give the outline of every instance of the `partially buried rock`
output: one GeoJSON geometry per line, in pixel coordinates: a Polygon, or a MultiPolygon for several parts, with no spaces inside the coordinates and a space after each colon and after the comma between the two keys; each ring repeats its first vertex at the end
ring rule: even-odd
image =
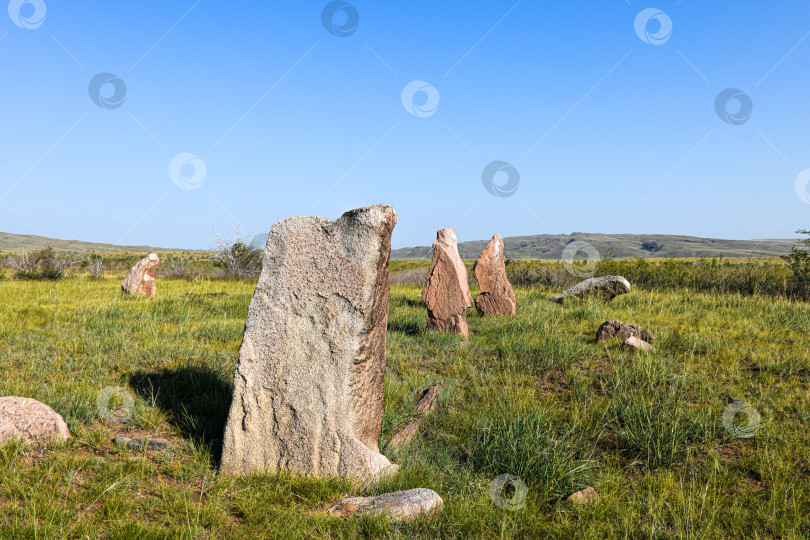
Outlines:
{"type": "Polygon", "coordinates": [[[163,439],[157,438],[135,439],[119,435],[115,437],[114,441],[117,445],[138,450],[145,448],[149,450],[161,450],[169,448],[170,445],[168,441],[163,439]]]}
{"type": "Polygon", "coordinates": [[[602,324],[598,329],[596,337],[597,342],[608,341],[614,339],[620,339],[623,341],[631,337],[637,337],[646,341],[651,341],[655,339],[655,335],[651,332],[637,325],[614,320],[609,320],[602,324]]]}
{"type": "Polygon", "coordinates": [[[273,224],[264,252],[262,272],[249,308],[244,336],[234,377],[233,399],[225,429],[221,465],[223,473],[244,474],[261,471],[289,470],[316,476],[343,476],[373,481],[393,465],[379,452],[378,441],[382,423],[386,336],[389,299],[388,269],[391,235],[398,217],[391,206],[376,205],[347,212],[336,221],[315,217],[293,217],[273,224]]]}
{"type": "Polygon", "coordinates": [[[128,294],[145,296],[153,299],[156,295],[156,289],[155,278],[157,270],[160,264],[158,255],[153,252],[132,267],[129,273],[122,283],[122,292],[128,294]]]}
{"type": "Polygon", "coordinates": [[[329,513],[341,517],[366,514],[384,514],[396,521],[413,519],[420,515],[429,515],[435,512],[440,512],[443,508],[443,500],[437,493],[429,489],[421,488],[389,493],[373,497],[350,497],[339,500],[328,509],[329,513]]]}
{"type": "Polygon", "coordinates": [[[631,336],[624,341],[624,347],[631,350],[637,350],[650,351],[655,350],[653,346],[645,341],[635,336],[631,336]]]}
{"type": "MultiPolygon", "coordinates": [[[[440,394],[446,385],[445,381],[441,381],[433,385],[424,391],[416,403],[416,414],[423,415],[434,408],[438,400],[440,394]]],[[[416,435],[424,416],[420,417],[407,424],[398,432],[394,436],[388,444],[389,449],[397,448],[411,441],[416,435]]]]}
{"type": "Polygon", "coordinates": [[[486,316],[514,316],[516,312],[516,299],[511,285],[507,277],[505,265],[504,246],[502,238],[499,234],[495,234],[479,257],[474,267],[474,271],[482,293],[475,298],[475,305],[478,312],[486,316]]]}
{"type": "Polygon", "coordinates": [[[618,276],[605,276],[597,278],[590,278],[583,281],[562,293],[551,298],[551,301],[562,303],[567,299],[572,298],[582,298],[587,295],[594,294],[602,298],[606,301],[610,301],[619,295],[628,293],[631,289],[631,285],[624,277],[618,276]]]}
{"type": "Polygon", "coordinates": [[[594,488],[589,487],[581,491],[574,493],[567,498],[567,502],[570,502],[576,504],[585,504],[596,501],[598,499],[598,495],[594,488]]]}
{"type": "Polygon", "coordinates": [[[472,298],[469,288],[467,270],[458,252],[456,236],[452,228],[438,230],[433,246],[434,253],[426,283],[421,296],[427,307],[427,329],[451,332],[461,334],[466,339],[470,336],[466,319],[466,309],[472,306],[472,298]]]}
{"type": "Polygon", "coordinates": [[[46,405],[36,400],[22,397],[1,397],[0,402],[0,444],[5,443],[12,439],[17,438],[34,447],[43,447],[53,442],[67,440],[70,436],[69,430],[62,416],[46,405]]]}

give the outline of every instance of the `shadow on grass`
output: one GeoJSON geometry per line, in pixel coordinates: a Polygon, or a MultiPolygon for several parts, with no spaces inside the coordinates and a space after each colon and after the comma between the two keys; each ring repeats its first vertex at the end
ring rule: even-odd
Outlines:
{"type": "Polygon", "coordinates": [[[397,332],[401,332],[410,336],[416,336],[421,335],[424,331],[416,321],[401,321],[388,319],[388,331],[397,332]]]}
{"type": "Polygon", "coordinates": [[[219,466],[222,448],[222,437],[231,401],[231,385],[223,381],[223,375],[204,367],[187,367],[179,369],[156,372],[139,372],[130,377],[130,385],[138,395],[150,401],[170,416],[170,422],[179,428],[184,437],[210,449],[214,466],[219,466]]]}

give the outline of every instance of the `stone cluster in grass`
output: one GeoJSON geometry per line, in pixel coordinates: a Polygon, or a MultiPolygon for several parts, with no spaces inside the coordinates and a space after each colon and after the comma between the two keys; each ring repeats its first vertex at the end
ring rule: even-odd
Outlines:
{"type": "MultiPolygon", "coordinates": [[[[398,471],[378,447],[383,418],[383,388],[389,303],[388,270],[392,233],[398,217],[391,206],[377,205],[349,211],[338,219],[292,217],[272,226],[265,249],[261,274],[249,308],[224,431],[220,473],[231,475],[289,471],[318,478],[345,477],[367,485],[398,471]]],[[[504,242],[496,233],[475,262],[474,271],[481,292],[473,302],[466,267],[460,257],[454,229],[439,229],[421,297],[427,312],[427,330],[459,334],[466,343],[470,338],[465,311],[474,305],[480,316],[514,317],[518,311],[516,297],[506,273],[504,242]]],[[[71,437],[63,418],[44,404],[28,398],[0,397],[0,443],[16,437],[33,446],[44,446],[71,437]]],[[[418,488],[368,497],[346,497],[330,505],[327,513],[336,516],[384,515],[399,521],[441,512],[445,502],[431,489],[418,488]]],[[[421,423],[436,406],[446,385],[443,380],[427,388],[415,403],[408,423],[389,440],[388,450],[403,448],[417,436],[421,423]]],[[[631,290],[630,283],[620,275],[588,279],[550,299],[559,303],[594,295],[608,301],[631,290]]],[[[596,342],[622,341],[626,348],[651,351],[655,334],[637,325],[609,319],[597,331],[596,342]]],[[[155,276],[161,261],[153,252],[133,266],[121,285],[122,293],[153,298],[157,295],[155,276]]],[[[114,443],[127,450],[169,450],[171,444],[163,439],[118,437],[114,443]]],[[[594,488],[588,488],[568,496],[566,500],[580,505],[598,500],[594,488]]],[[[481,443],[470,455],[486,454],[481,443]]]]}

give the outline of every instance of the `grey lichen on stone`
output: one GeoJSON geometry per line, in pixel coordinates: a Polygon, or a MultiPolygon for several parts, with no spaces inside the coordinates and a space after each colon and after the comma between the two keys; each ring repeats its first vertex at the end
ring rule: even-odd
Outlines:
{"type": "Polygon", "coordinates": [[[384,494],[372,497],[347,497],[332,504],[328,510],[330,514],[343,517],[367,514],[386,515],[391,519],[396,521],[413,519],[421,515],[429,515],[443,510],[443,500],[435,491],[423,488],[412,489],[384,494]]]}
{"type": "Polygon", "coordinates": [[[616,296],[630,292],[631,286],[628,280],[621,276],[605,276],[597,278],[590,278],[583,281],[563,292],[551,298],[552,302],[562,303],[566,300],[572,298],[582,298],[590,294],[594,294],[607,301],[613,300],[616,296]]]}

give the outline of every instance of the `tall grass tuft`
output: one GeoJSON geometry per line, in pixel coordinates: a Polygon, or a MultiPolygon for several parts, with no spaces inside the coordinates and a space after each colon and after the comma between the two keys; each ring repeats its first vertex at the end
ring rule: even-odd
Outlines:
{"type": "Polygon", "coordinates": [[[710,443],[718,437],[717,414],[708,407],[691,403],[688,398],[687,375],[671,376],[657,360],[645,357],[638,357],[634,365],[618,366],[615,371],[611,391],[610,416],[618,451],[629,459],[643,464],[645,468],[652,470],[669,467],[677,461],[684,459],[695,446],[710,443]]]}
{"type": "Polygon", "coordinates": [[[559,498],[585,487],[597,464],[593,458],[595,447],[593,443],[597,438],[576,424],[556,425],[548,411],[538,409],[533,411],[515,415],[502,410],[495,410],[485,416],[474,429],[469,442],[469,460],[474,468],[495,476],[508,473],[518,477],[543,499],[559,498]]]}

